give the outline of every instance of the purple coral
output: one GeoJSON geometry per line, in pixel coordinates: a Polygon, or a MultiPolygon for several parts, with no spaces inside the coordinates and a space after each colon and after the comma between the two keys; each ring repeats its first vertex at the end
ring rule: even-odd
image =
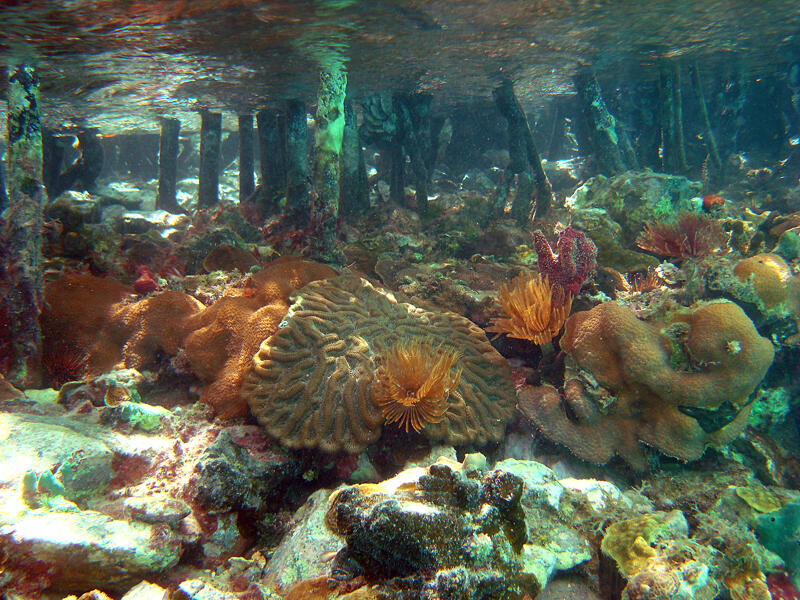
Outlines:
{"type": "Polygon", "coordinates": [[[563,299],[565,303],[568,297],[577,295],[582,285],[595,269],[597,265],[596,261],[597,249],[594,243],[583,233],[568,227],[561,234],[557,242],[558,254],[554,254],[551,246],[541,231],[534,232],[534,245],[538,258],[538,264],[540,272],[548,277],[550,282],[563,290],[563,299]]]}

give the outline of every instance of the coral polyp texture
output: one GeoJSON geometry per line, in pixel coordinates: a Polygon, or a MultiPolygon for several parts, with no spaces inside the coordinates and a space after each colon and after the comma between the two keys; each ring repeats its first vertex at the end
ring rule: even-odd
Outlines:
{"type": "Polygon", "coordinates": [[[690,258],[697,258],[720,251],[727,243],[728,236],[718,221],[705,215],[687,212],[679,215],[673,220],[645,225],[644,229],[637,238],[636,243],[638,247],[659,256],[679,259],[690,258]]]}
{"type": "Polygon", "coordinates": [[[568,293],[565,298],[562,291],[555,291],[546,275],[534,277],[529,273],[520,273],[510,284],[502,286],[498,298],[505,317],[493,318],[487,332],[504,333],[509,337],[528,340],[540,345],[550,341],[562,328],[571,308],[572,296],[568,293]]]}
{"type": "Polygon", "coordinates": [[[660,321],[646,322],[638,319],[631,310],[610,301],[574,315],[568,320],[560,344],[568,356],[566,380],[562,392],[550,385],[524,388],[519,395],[519,407],[549,438],[568,447],[577,456],[592,463],[604,464],[617,454],[636,469],[643,470],[647,467],[643,444],[654,448],[667,455],[686,461],[698,459],[708,445],[725,445],[738,436],[746,425],[751,406],[748,398],[764,376],[773,359],[774,349],[770,341],[760,336],[751,321],[735,303],[724,301],[697,305],[688,309],[675,311],[660,321]]]}
{"type": "Polygon", "coordinates": [[[337,275],[333,269],[322,264],[291,257],[283,257],[273,261],[263,270],[250,277],[247,290],[233,289],[226,295],[192,319],[192,329],[184,341],[185,355],[194,373],[208,383],[201,398],[216,408],[218,414],[224,417],[242,416],[247,414],[247,403],[240,398],[239,390],[245,373],[250,369],[253,357],[262,341],[274,333],[289,308],[289,296],[292,291],[316,280],[337,275]]]}
{"type": "Polygon", "coordinates": [[[392,346],[385,355],[379,358],[380,365],[376,374],[377,384],[373,400],[381,409],[387,424],[396,423],[408,433],[409,425],[417,432],[421,431],[426,423],[440,423],[448,409],[450,393],[458,387],[462,370],[455,365],[459,357],[457,352],[420,340],[413,340],[407,343],[400,342],[392,346]]]}
{"type": "Polygon", "coordinates": [[[397,344],[421,339],[458,350],[457,368],[462,370],[457,387],[451,391],[447,410],[439,423],[426,423],[421,433],[431,439],[455,445],[480,444],[500,440],[514,409],[514,394],[508,365],[489,343],[482,330],[465,318],[450,312],[434,312],[414,305],[355,276],[345,275],[312,283],[293,295],[294,302],[277,332],[263,342],[254,359],[253,369],[244,380],[241,394],[248,399],[252,412],[271,435],[291,448],[317,448],[324,451],[358,453],[379,437],[385,418],[376,399],[379,392],[376,376],[381,360],[397,344]]]}

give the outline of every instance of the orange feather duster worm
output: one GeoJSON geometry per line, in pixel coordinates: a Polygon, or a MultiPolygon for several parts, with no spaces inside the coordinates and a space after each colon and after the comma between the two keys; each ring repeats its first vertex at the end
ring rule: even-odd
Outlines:
{"type": "Polygon", "coordinates": [[[461,369],[454,366],[460,356],[457,352],[419,340],[394,344],[382,357],[381,364],[376,373],[377,384],[373,396],[373,402],[380,407],[387,425],[395,422],[408,433],[409,426],[419,433],[427,423],[438,423],[443,419],[448,407],[448,399],[460,383],[461,369]]]}

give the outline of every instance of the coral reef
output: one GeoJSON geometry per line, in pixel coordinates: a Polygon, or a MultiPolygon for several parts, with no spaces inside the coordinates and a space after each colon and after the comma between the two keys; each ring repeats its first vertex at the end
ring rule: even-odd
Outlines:
{"type": "Polygon", "coordinates": [[[460,356],[457,362],[461,375],[458,387],[450,392],[452,400],[441,422],[426,424],[422,432],[428,438],[454,444],[480,444],[501,439],[505,424],[513,412],[514,396],[506,363],[487,341],[483,332],[466,319],[452,313],[431,311],[414,305],[357,277],[347,275],[307,285],[293,296],[294,302],[277,332],[263,342],[254,359],[254,369],[244,380],[241,393],[248,401],[253,413],[268,432],[289,447],[318,448],[327,452],[343,451],[357,453],[380,436],[383,415],[374,400],[376,391],[374,378],[377,356],[384,356],[392,345],[417,339],[457,348],[460,356]]]}
{"type": "Polygon", "coordinates": [[[87,375],[96,375],[114,367],[139,369],[156,366],[158,356],[174,357],[181,350],[193,373],[208,384],[202,398],[216,408],[221,416],[231,417],[246,414],[248,405],[238,397],[240,384],[261,341],[276,331],[289,306],[288,298],[291,291],[314,280],[335,275],[335,271],[327,266],[291,257],[277,259],[244,282],[245,287],[229,287],[220,299],[208,307],[189,294],[172,289],[153,294],[135,302],[127,301],[128,288],[113,281],[88,275],[71,274],[47,285],[46,292],[47,307],[42,318],[46,353],[66,347],[86,354],[87,375]]]}
{"type": "Polygon", "coordinates": [[[738,306],[729,302],[702,304],[688,310],[674,312],[659,322],[642,322],[627,308],[609,302],[572,316],[567,322],[560,344],[574,365],[568,369],[562,397],[553,386],[529,387],[520,391],[519,407],[548,437],[567,446],[579,457],[597,464],[607,463],[616,453],[638,470],[647,467],[642,442],[665,454],[688,461],[699,458],[707,445],[728,444],[744,430],[750,410],[749,396],[761,380],[773,359],[774,351],[771,343],[759,335],[752,323],[738,306]]]}
{"type": "Polygon", "coordinates": [[[572,303],[572,295],[568,292],[564,298],[564,291],[555,290],[547,275],[534,277],[528,273],[521,273],[509,284],[504,284],[499,293],[499,302],[506,317],[492,319],[488,332],[501,333],[513,338],[529,340],[538,345],[548,342],[561,330],[570,311],[572,303]]]}

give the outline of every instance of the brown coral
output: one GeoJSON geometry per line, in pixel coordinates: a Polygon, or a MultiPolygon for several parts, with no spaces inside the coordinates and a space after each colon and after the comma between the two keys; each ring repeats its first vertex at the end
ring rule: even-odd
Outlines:
{"type": "Polygon", "coordinates": [[[52,344],[66,344],[86,353],[88,374],[98,374],[115,367],[142,368],[152,366],[159,355],[172,357],[182,349],[194,374],[207,383],[202,399],[216,408],[220,416],[228,417],[246,415],[247,405],[239,396],[240,383],[261,341],[276,331],[288,308],[290,292],[316,279],[333,276],[337,273],[327,266],[293,257],[284,257],[271,262],[260,272],[250,277],[247,288],[229,288],[220,300],[208,308],[190,295],[174,290],[157,293],[135,302],[128,301],[128,288],[112,281],[87,275],[70,275],[48,285],[46,295],[48,306],[43,315],[43,330],[52,344]]]}
{"type": "Polygon", "coordinates": [[[84,355],[87,374],[97,374],[110,369],[120,360],[120,353],[124,340],[118,336],[98,335],[100,331],[107,332],[112,322],[111,307],[133,293],[130,288],[116,281],[85,274],[69,273],[57,280],[48,282],[45,286],[45,301],[40,320],[43,336],[43,350],[45,354],[55,355],[60,353],[62,348],[69,348],[84,355]]]}
{"type": "Polygon", "coordinates": [[[499,302],[507,318],[493,318],[487,332],[503,333],[512,338],[529,340],[538,345],[548,342],[560,331],[571,309],[572,298],[569,294],[560,302],[554,301],[554,289],[546,276],[538,275],[534,277],[529,273],[520,273],[509,285],[504,285],[499,294],[499,302]]]}
{"type": "Polygon", "coordinates": [[[409,425],[417,432],[421,431],[426,423],[438,423],[443,419],[448,407],[448,399],[452,390],[458,388],[462,370],[452,368],[458,359],[458,353],[424,341],[413,340],[409,342],[400,342],[390,347],[385,356],[379,358],[380,365],[377,370],[373,401],[380,407],[387,425],[395,422],[408,433],[409,425]]]}
{"type": "Polygon", "coordinates": [[[429,311],[414,305],[355,276],[346,275],[310,284],[294,295],[294,302],[277,333],[264,341],[254,359],[254,367],[243,383],[242,393],[248,400],[253,413],[270,434],[289,447],[319,448],[324,451],[358,453],[379,437],[383,418],[380,408],[373,402],[378,357],[385,356],[392,345],[412,339],[428,339],[433,344],[444,343],[459,350],[462,373],[447,410],[440,422],[425,424],[422,435],[451,444],[480,444],[501,439],[514,407],[514,391],[510,382],[510,370],[503,358],[492,348],[482,331],[468,320],[453,313],[429,311]]]}
{"type": "Polygon", "coordinates": [[[194,373],[209,384],[203,392],[202,399],[214,407],[219,415],[225,417],[241,416],[247,413],[247,403],[240,398],[239,391],[243,377],[249,369],[261,342],[275,332],[288,309],[290,293],[312,281],[334,276],[336,272],[325,265],[292,257],[283,257],[272,261],[265,269],[250,277],[248,293],[241,289],[228,290],[225,296],[190,321],[191,330],[185,339],[183,346],[186,357],[194,373]]]}
{"type": "Polygon", "coordinates": [[[641,321],[627,308],[610,302],[572,316],[567,322],[560,345],[572,361],[562,396],[553,386],[530,387],[520,391],[519,408],[550,438],[569,447],[574,454],[590,462],[602,464],[618,454],[636,469],[647,468],[641,443],[647,444],[668,455],[687,461],[699,458],[707,445],[724,445],[737,437],[745,427],[750,409],[747,398],[763,377],[774,356],[773,344],[759,335],[752,323],[738,306],[729,302],[711,303],[673,314],[663,322],[648,323],[641,321]]]}

